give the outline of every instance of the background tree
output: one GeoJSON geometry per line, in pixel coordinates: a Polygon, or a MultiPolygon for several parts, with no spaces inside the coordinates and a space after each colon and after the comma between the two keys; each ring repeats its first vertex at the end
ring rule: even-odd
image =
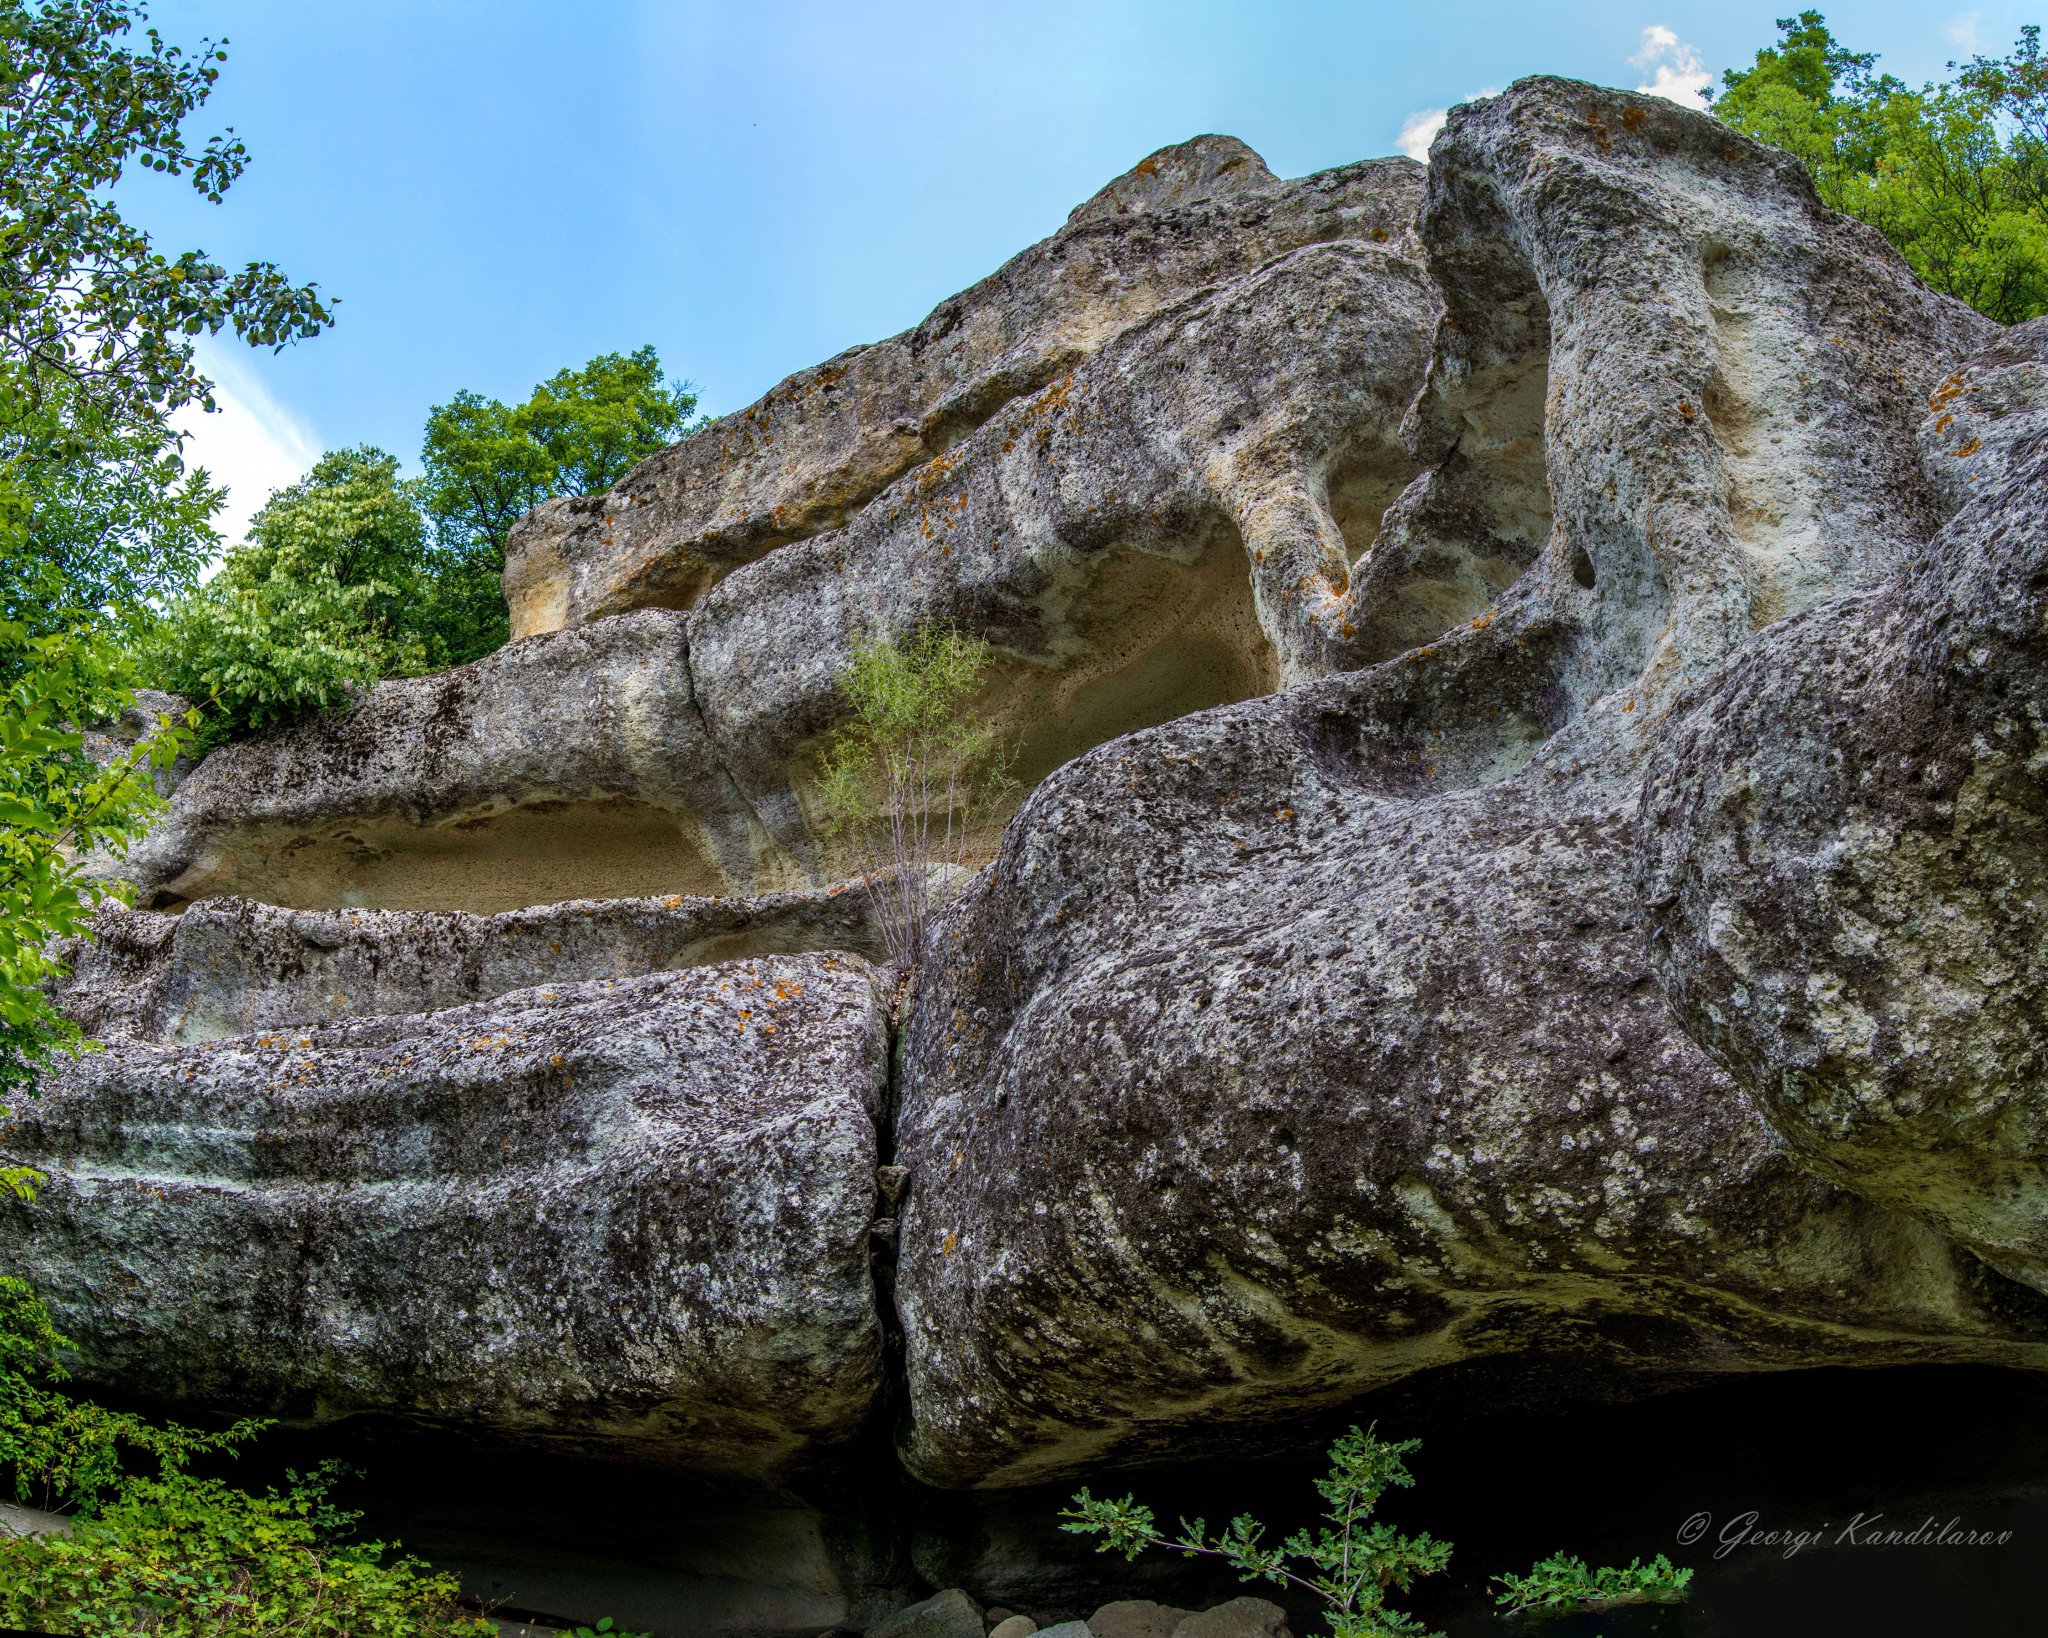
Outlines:
{"type": "Polygon", "coordinates": [[[326,454],[303,481],[274,492],[217,575],[202,588],[189,589],[143,645],[145,669],[164,686],[209,703],[207,737],[216,740],[280,724],[306,712],[333,707],[381,678],[421,674],[474,660],[501,647],[510,634],[501,585],[504,534],[522,513],[552,495],[606,488],[636,462],[691,428],[695,398],[684,388],[666,383],[652,346],[559,372],[516,408],[465,391],[429,414],[422,479],[404,479],[395,458],[368,446],[326,454]]]}
{"type": "Polygon", "coordinates": [[[308,711],[336,706],[384,676],[414,674],[433,668],[439,655],[425,526],[411,486],[399,478],[395,458],[367,446],[324,455],[304,480],[275,492],[252,520],[248,541],[234,549],[212,581],[192,592],[158,628],[144,651],[146,670],[167,688],[208,702],[208,741],[280,724],[308,711]]]}
{"type": "Polygon", "coordinates": [[[1820,11],[1806,11],[1779,22],[1780,42],[1757,53],[1753,67],[1728,71],[1713,110],[1737,129],[1791,151],[1804,162],[1825,202],[1880,229],[1926,281],[2006,323],[2048,312],[2048,61],[2041,56],[2039,26],[2027,25],[2010,55],[1949,65],[1954,78],[1916,90],[1876,68],[1876,54],[1852,52],[1834,38],[1820,11]]]}
{"type": "Polygon", "coordinates": [[[651,344],[628,354],[603,354],[578,369],[564,369],[537,387],[525,402],[514,407],[467,390],[429,412],[422,458],[425,475],[421,501],[435,529],[445,628],[466,633],[466,651],[450,653],[467,660],[503,644],[509,631],[499,583],[506,535],[520,516],[550,497],[602,492],[640,461],[696,429],[696,397],[686,383],[668,382],[651,344]]]}
{"type": "Polygon", "coordinates": [[[213,88],[224,53],[211,41],[189,54],[140,28],[142,8],[126,0],[0,0],[0,613],[0,832],[0,1088],[31,1085],[37,1067],[76,1038],[39,991],[50,938],[78,926],[104,890],[83,880],[71,861],[86,846],[118,850],[153,799],[148,773],[168,742],[103,768],[87,757],[77,725],[131,706],[133,676],[122,656],[136,628],[153,618],[153,599],[192,582],[213,544],[208,522],[218,498],[202,473],[184,473],[170,413],[209,396],[192,351],[197,336],[229,331],[254,344],[280,346],[317,332],[331,318],[313,286],[294,286],[266,262],[231,272],[194,251],[167,256],[121,216],[109,193],[132,165],[182,178],[216,202],[242,171],[247,155],[228,133],[194,143],[183,128],[213,88]]]}

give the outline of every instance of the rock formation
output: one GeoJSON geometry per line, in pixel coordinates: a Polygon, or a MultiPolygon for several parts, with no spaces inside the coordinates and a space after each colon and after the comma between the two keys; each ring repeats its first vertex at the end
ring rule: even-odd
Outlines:
{"type": "Polygon", "coordinates": [[[314,1416],[369,1410],[787,1484],[893,1417],[904,1469],[928,1485],[1003,1488],[1261,1442],[1438,1365],[1559,1358],[1602,1380],[1929,1360],[2048,1366],[2048,1114],[2042,1113],[2044,588],[2048,588],[2048,328],[2000,328],[1921,284],[1877,234],[1822,207],[1796,162],[1670,103],[1543,78],[1452,113],[1428,167],[1382,160],[1285,183],[1225,138],[1163,150],[917,329],[809,370],[638,468],[607,495],[548,503],[514,532],[505,583],[519,641],[458,672],[377,686],[350,711],[213,752],[127,863],[151,908],[107,915],[62,993],[108,1048],[64,1070],[4,1140],[54,1181],[6,1230],[81,1347],[81,1374],[169,1399],[314,1416]],[[898,1019],[860,891],[812,814],[816,756],[853,646],[938,620],[984,636],[998,663],[977,705],[1020,744],[1021,802],[934,936],[898,1019]]]}
{"type": "Polygon", "coordinates": [[[2048,1111],[2038,1093],[2048,1061],[2048,962],[2041,939],[2048,898],[2048,462],[2048,321],[2036,319],[2001,338],[1937,387],[1922,442],[1937,491],[1960,505],[1953,519],[1893,577],[1776,626],[1732,657],[1684,704],[1643,787],[1639,842],[1654,961],[1681,1023],[1740,1078],[1773,1128],[1812,1171],[1930,1226],[2013,1278],[2048,1292],[2048,1111]]]}
{"type": "Polygon", "coordinates": [[[813,955],[734,962],[625,980],[530,988],[471,1006],[166,1045],[126,1038],[61,1075],[12,1122],[7,1141],[51,1174],[39,1200],[10,1223],[11,1256],[64,1320],[94,1375],[151,1397],[305,1416],[375,1409],[649,1455],[714,1472],[773,1473],[815,1442],[845,1443],[877,1393],[881,1337],[867,1265],[887,1050],[886,1011],[871,968],[857,958],[813,955]]]}

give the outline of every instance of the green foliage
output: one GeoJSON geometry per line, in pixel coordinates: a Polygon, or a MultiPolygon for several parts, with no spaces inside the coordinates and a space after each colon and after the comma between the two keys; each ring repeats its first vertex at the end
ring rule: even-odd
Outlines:
{"type": "Polygon", "coordinates": [[[183,126],[210,94],[226,54],[211,40],[190,53],[166,44],[154,28],[130,43],[146,8],[129,0],[0,0],[0,221],[6,229],[0,258],[0,354],[15,366],[29,395],[68,383],[117,420],[141,428],[161,426],[165,415],[192,401],[210,404],[209,387],[194,365],[190,338],[229,329],[249,343],[277,347],[316,333],[332,319],[313,286],[294,287],[268,262],[231,272],[194,251],[167,258],[106,197],[131,164],[189,181],[198,193],[217,203],[247,163],[246,150],[227,132],[194,145],[183,126]]]}
{"type": "Polygon", "coordinates": [[[1407,1537],[1371,1517],[1386,1489],[1413,1485],[1403,1460],[1420,1442],[1388,1443],[1354,1427],[1331,1447],[1329,1476],[1316,1482],[1328,1523],[1313,1533],[1303,1529],[1276,1546],[1264,1546],[1265,1527],[1248,1515],[1237,1516],[1225,1531],[1211,1537],[1203,1520],[1182,1520],[1176,1536],[1158,1530],[1152,1512],[1127,1496],[1122,1501],[1096,1500],[1085,1489],[1077,1494],[1061,1528],[1072,1533],[1103,1535],[1098,1551],[1121,1551],[1128,1560],[1154,1545],[1189,1556],[1218,1557],[1243,1577],[1293,1586],[1315,1595],[1327,1609],[1331,1638],[1410,1638],[1423,1630],[1418,1620],[1386,1603],[1389,1591],[1407,1592],[1419,1576],[1443,1571],[1452,1548],[1426,1535],[1407,1537]]]}
{"type": "Polygon", "coordinates": [[[611,1618],[607,1617],[599,1620],[595,1626],[579,1626],[566,1632],[563,1638],[644,1638],[646,1636],[615,1627],[611,1618]]]}
{"type": "MultiPolygon", "coordinates": [[[[66,380],[32,392],[0,366],[0,619],[37,638],[90,626],[139,635],[154,620],[154,604],[189,590],[218,545],[210,521],[223,496],[202,471],[186,472],[173,439],[160,427],[129,424],[66,380]]],[[[30,658],[25,647],[0,644],[0,684],[16,679],[30,658]]]]}
{"type": "MultiPolygon", "coordinates": [[[[81,931],[107,890],[85,878],[80,860],[95,850],[118,855],[158,803],[153,777],[191,743],[192,724],[159,717],[155,734],[102,764],[89,757],[79,724],[110,717],[132,702],[127,676],[105,646],[80,633],[29,636],[20,626],[0,626],[0,651],[18,655],[16,680],[0,696],[0,1094],[32,1086],[35,1072],[53,1053],[78,1045],[78,1031],[55,1012],[38,986],[56,970],[48,941],[81,931]]],[[[0,1168],[0,1185],[19,1195],[33,1179],[18,1168],[0,1168]]]]}
{"type": "MultiPolygon", "coordinates": [[[[78,725],[114,715],[133,700],[115,652],[150,620],[151,600],[191,584],[213,544],[208,522],[218,499],[202,473],[184,474],[168,418],[181,405],[211,402],[192,355],[195,337],[229,330],[253,344],[278,346],[314,333],[331,319],[312,286],[295,287],[264,262],[233,273],[192,252],[167,257],[119,214],[108,193],[132,164],[184,179],[216,202],[247,161],[241,146],[224,135],[194,144],[183,127],[212,90],[224,54],[211,42],[188,55],[151,32],[131,43],[143,9],[127,0],[0,0],[0,691],[0,1093],[32,1084],[35,1067],[76,1040],[36,987],[50,972],[47,941],[82,925],[99,897],[74,862],[88,850],[118,853],[154,799],[149,775],[180,747],[175,731],[104,769],[87,758],[78,725]]],[[[25,1169],[0,1166],[0,1188],[19,1195],[35,1182],[25,1169]]]]}
{"type": "Polygon", "coordinates": [[[425,506],[448,547],[478,552],[501,552],[508,529],[527,511],[553,496],[597,494],[621,479],[632,466],[695,429],[696,398],[686,385],[665,380],[656,350],[649,345],[629,354],[605,354],[574,370],[565,369],[541,384],[523,404],[512,407],[467,390],[429,412],[422,458],[426,474],[425,506]]]}
{"type": "Polygon", "coordinates": [[[230,553],[219,574],[180,604],[145,649],[145,664],[165,687],[210,702],[209,738],[217,739],[270,727],[312,710],[330,708],[383,676],[419,673],[443,661],[424,528],[410,485],[399,479],[395,458],[367,446],[324,455],[305,480],[274,493],[252,521],[249,540],[230,553]]]}
{"type": "Polygon", "coordinates": [[[458,663],[501,646],[509,632],[499,583],[506,537],[518,518],[545,500],[564,494],[599,494],[636,464],[696,428],[696,397],[685,384],[666,381],[656,350],[648,345],[628,354],[605,354],[576,369],[561,370],[515,407],[467,390],[429,413],[425,434],[420,502],[432,525],[439,559],[435,584],[447,663],[458,663]]]}
{"type": "Polygon", "coordinates": [[[1588,1611],[1631,1604],[1680,1602],[1686,1594],[1694,1571],[1675,1567],[1660,1553],[1647,1565],[1633,1559],[1626,1568],[1604,1567],[1591,1569],[1579,1558],[1559,1553],[1536,1563],[1527,1575],[1502,1574],[1496,1581],[1505,1589],[1495,1602],[1508,1614],[1570,1610],[1588,1611]]]}
{"type": "Polygon", "coordinates": [[[459,1605],[455,1581],[408,1557],[386,1562],[389,1544],[348,1540],[357,1516],[334,1506],[329,1495],[338,1473],[330,1464],[310,1475],[290,1474],[288,1487],[258,1497],[216,1480],[183,1474],[134,1481],[69,1533],[0,1540],[0,1622],[92,1638],[229,1638],[270,1634],[309,1638],[492,1638],[496,1625],[459,1605]]]}
{"type": "MultiPolygon", "coordinates": [[[[219,498],[202,473],[185,474],[167,417],[209,390],[193,365],[192,338],[226,330],[272,347],[316,332],[329,318],[311,287],[294,288],[265,263],[232,274],[194,253],[166,259],[105,197],[130,162],[183,178],[216,201],[245,163],[241,146],[222,136],[193,148],[180,127],[213,86],[223,54],[211,43],[189,57],[149,32],[145,50],[126,46],[142,8],[119,0],[0,0],[0,1093],[26,1087],[53,1053],[83,1045],[39,989],[54,970],[50,940],[79,931],[105,891],[84,878],[80,859],[121,852],[156,802],[153,777],[190,741],[192,723],[167,723],[133,750],[96,763],[81,730],[134,704],[124,649],[151,626],[154,601],[190,589],[214,544],[209,522],[219,498]]],[[[231,1452],[258,1424],[208,1432],[110,1410],[65,1394],[51,1316],[21,1281],[0,1277],[0,1487],[82,1513],[71,1537],[0,1538],[0,1623],[83,1634],[489,1634],[491,1627],[455,1606],[452,1585],[341,1537],[353,1519],[330,1505],[326,1472],[261,1498],[186,1471],[196,1457],[231,1452]]],[[[28,1200],[41,1180],[31,1169],[0,1164],[0,1191],[28,1200]]]]}
{"type": "Polygon", "coordinates": [[[821,762],[818,799],[828,827],[853,842],[869,868],[888,952],[896,961],[915,964],[929,908],[930,872],[935,865],[961,865],[973,828],[1009,786],[1008,753],[991,725],[974,721],[964,709],[991,664],[992,652],[982,640],[947,627],[923,629],[903,644],[875,638],[860,644],[839,687],[852,715],[828,741],[821,762]]]}
{"type": "MultiPolygon", "coordinates": [[[[1131,1560],[1150,1547],[1228,1562],[1244,1580],[1261,1579],[1312,1594],[1326,1609],[1330,1638],[1415,1638],[1424,1631],[1417,1619],[1386,1604],[1389,1591],[1407,1592],[1419,1576],[1443,1572],[1453,1548],[1424,1534],[1410,1538],[1371,1518],[1386,1490],[1413,1485],[1404,1460],[1420,1442],[1387,1443],[1354,1426],[1330,1448],[1330,1471],[1315,1487],[1325,1503],[1323,1528],[1299,1531],[1276,1546],[1265,1545],[1266,1526],[1244,1514],[1213,1536],[1202,1519],[1182,1520],[1176,1535],[1159,1530],[1153,1512],[1128,1496],[1119,1501],[1098,1500],[1082,1489],[1061,1516],[1063,1531],[1104,1537],[1097,1551],[1119,1551],[1131,1560]]],[[[1650,1564],[1589,1570],[1582,1561],[1559,1554],[1536,1565],[1528,1575],[1496,1578],[1507,1591],[1497,1602],[1510,1613],[1681,1600],[1693,1571],[1673,1567],[1661,1553],[1650,1564]]]]}
{"type": "Polygon", "coordinates": [[[1880,229],[1926,281],[2005,323],[2048,312],[2048,61],[2041,56],[2039,26],[2027,25],[2010,56],[1976,57],[1956,70],[1951,81],[1913,90],[1891,75],[1875,72],[1876,55],[1850,51],[1834,38],[1821,12],[1779,20],[1780,43],[1759,52],[1752,68],[1729,71],[1713,109],[1728,124],[1798,155],[1827,203],[1880,229]]]}
{"type": "Polygon", "coordinates": [[[21,1280],[0,1276],[0,1479],[16,1498],[80,1510],[69,1536],[0,1537],[0,1623],[86,1636],[148,1634],[169,1638],[268,1633],[343,1638],[420,1634],[430,1638],[488,1638],[494,1626],[460,1609],[452,1582],[405,1558],[386,1564],[387,1544],[349,1541],[357,1516],[336,1507],[329,1496],[340,1470],[330,1465],[259,1497],[187,1470],[194,1458],[235,1450],[264,1425],[251,1419],[213,1433],[106,1409],[63,1393],[59,1352],[69,1346],[32,1290],[21,1280]],[[128,1467],[140,1456],[155,1472],[137,1477],[128,1467]]]}
{"type": "Polygon", "coordinates": [[[273,494],[214,580],[185,596],[143,645],[144,663],[163,686],[210,702],[209,738],[216,740],[256,731],[338,704],[381,678],[424,673],[477,659],[505,643],[509,624],[500,586],[504,534],[518,516],[551,495],[604,489],[634,463],[688,429],[695,397],[665,382],[652,347],[560,372],[515,409],[465,391],[429,416],[423,479],[401,479],[396,459],[368,446],[326,454],[303,481],[273,494]]]}
{"type": "Polygon", "coordinates": [[[18,1500],[57,1506],[81,1506],[89,1512],[128,1483],[123,1456],[145,1456],[155,1461],[159,1477],[177,1476],[197,1456],[224,1451],[231,1454],[266,1424],[250,1418],[215,1433],[171,1423],[159,1424],[71,1397],[58,1387],[67,1377],[56,1356],[71,1344],[55,1330],[47,1309],[24,1281],[0,1275],[0,1474],[18,1500]]]}

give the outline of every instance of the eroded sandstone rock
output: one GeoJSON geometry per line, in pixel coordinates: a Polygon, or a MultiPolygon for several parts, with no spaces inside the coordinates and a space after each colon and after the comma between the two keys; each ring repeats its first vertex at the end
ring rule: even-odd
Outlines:
{"type": "Polygon", "coordinates": [[[1250,149],[1231,138],[1203,137],[1159,151],[1076,210],[1067,225],[897,338],[849,351],[787,379],[754,404],[637,467],[606,495],[550,502],[517,525],[508,544],[505,586],[515,636],[550,631],[640,606],[688,607],[725,573],[773,548],[842,525],[901,474],[942,454],[1011,400],[1039,391],[1130,325],[1209,286],[1229,282],[1302,245],[1342,239],[1399,245],[1408,239],[1421,168],[1400,159],[1367,162],[1282,184],[1250,149]]]}
{"type": "Polygon", "coordinates": [[[863,637],[952,621],[997,645],[999,665],[979,706],[1017,746],[1024,785],[1102,739],[1206,706],[1267,692],[1280,675],[1326,670],[1345,656],[1340,592],[1385,503],[1410,470],[1395,434],[1421,366],[1436,299],[1419,265],[1377,248],[1342,243],[1299,251],[1233,286],[1161,313],[876,499],[850,527],[786,548],[734,574],[690,617],[650,610],[527,641],[440,676],[380,684],[354,711],[220,749],[180,791],[169,817],[122,867],[161,901],[233,892],[294,905],[497,910],[571,897],[745,891],[844,874],[809,804],[810,751],[845,713],[838,685],[863,637]]]}
{"type": "Polygon", "coordinates": [[[2003,337],[1935,391],[1923,446],[1962,510],[1889,584],[1828,603],[1764,635],[1728,662],[1689,704],[1657,757],[1643,795],[1644,886],[1659,973],[1687,1027],[1753,1091],[1775,1130],[1820,1174],[1936,1226],[2012,1276],[2048,1291],[2048,1110],[2040,1091],[2048,1065],[2048,748],[2048,324],[2038,320],[2003,337]]]}
{"type": "Polygon", "coordinates": [[[695,674],[705,719],[723,762],[763,823],[793,853],[814,857],[806,751],[845,714],[837,684],[861,638],[951,623],[985,638],[996,648],[995,675],[974,708],[1017,744],[1023,788],[1092,744],[1196,709],[1270,691],[1279,677],[1321,673],[1344,660],[1341,590],[1383,507],[1411,470],[1397,433],[1422,365],[1437,301],[1419,264],[1379,247],[1345,243],[1297,250],[1233,285],[1155,314],[1036,396],[1009,407],[952,452],[892,485],[848,527],[777,551],[723,580],[689,620],[695,674]]]}
{"type": "Polygon", "coordinates": [[[0,1135],[8,1153],[51,1174],[36,1204],[2,1207],[11,1268],[33,1281],[78,1347],[80,1378],[151,1398],[322,1418],[369,1410],[720,1471],[767,1475],[850,1438],[880,1386],[880,1345],[867,1246],[887,1049],[886,1008],[872,969],[856,957],[794,956],[520,992],[481,1005],[174,1047],[117,1039],[54,1074],[0,1135]]]}
{"type": "Polygon", "coordinates": [[[712,893],[774,875],[770,844],[721,769],[695,704],[684,620],[671,612],[645,611],[578,631],[519,644],[443,674],[378,683],[353,707],[216,749],[179,786],[166,814],[124,861],[107,868],[138,883],[147,902],[169,903],[231,893],[298,908],[388,908],[496,911],[575,898],[712,893]]]}
{"type": "Polygon", "coordinates": [[[1876,235],[1822,209],[1796,165],[1676,106],[1558,81],[1530,81],[1455,114],[1435,147],[1421,231],[1447,310],[1409,435],[1427,471],[1391,508],[1348,593],[1351,623],[1382,664],[1119,740],[1055,773],[1022,808],[995,863],[948,921],[908,1025],[898,1157],[913,1168],[899,1270],[913,1413],[906,1459],[934,1483],[1014,1484],[1223,1444],[1433,1365],[1496,1352],[1577,1354],[1636,1370],[1703,1370],[1905,1358],[2044,1360],[2044,1310],[1900,1201],[1880,1203],[1815,1175],[1679,1025],[1650,969],[1631,861],[1642,772],[1675,700],[1759,629],[1910,562],[1942,514],[1912,449],[1926,396],[1993,327],[1919,284],[1876,235]]]}
{"type": "Polygon", "coordinates": [[[91,934],[59,947],[69,972],[51,987],[58,1004],[87,1034],[186,1044],[346,1018],[427,1012],[484,1001],[545,983],[568,984],[595,978],[628,979],[656,972],[774,953],[844,951],[883,961],[885,952],[870,895],[856,882],[813,892],[740,899],[669,898],[571,902],[487,917],[457,912],[293,911],[238,898],[211,899],[174,914],[109,908],[100,911],[91,934]]]}

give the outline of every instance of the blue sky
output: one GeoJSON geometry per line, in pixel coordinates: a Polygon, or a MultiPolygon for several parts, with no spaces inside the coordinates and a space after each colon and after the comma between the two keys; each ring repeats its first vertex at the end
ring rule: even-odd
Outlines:
{"type": "MultiPolygon", "coordinates": [[[[1240,136],[1288,176],[1424,142],[1433,110],[1539,71],[1685,95],[1770,40],[1795,0],[1762,3],[1384,4],[1376,0],[949,0],[489,0],[158,0],[153,21],[178,42],[226,35],[231,55],[205,121],[234,126],[254,160],[220,207],[148,175],[124,190],[127,209],[171,250],[197,247],[228,263],[267,258],[341,299],[336,328],[282,355],[208,348],[225,412],[196,423],[193,452],[233,486],[228,531],[325,448],[370,441],[413,462],[426,409],[463,387],[512,398],[558,368],[651,341],[715,412],[744,406],[787,372],[915,323],[935,303],[1058,226],[1072,207],[1153,149],[1207,130],[1240,136]]],[[[2033,10],[1866,1],[1823,6],[1841,38],[1916,83],[1971,49],[2004,50],[2033,10]]]]}

